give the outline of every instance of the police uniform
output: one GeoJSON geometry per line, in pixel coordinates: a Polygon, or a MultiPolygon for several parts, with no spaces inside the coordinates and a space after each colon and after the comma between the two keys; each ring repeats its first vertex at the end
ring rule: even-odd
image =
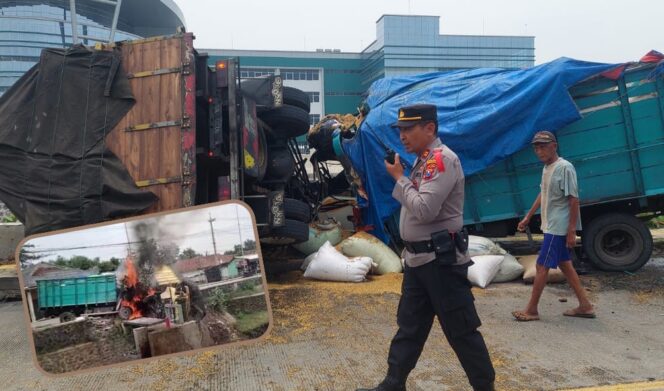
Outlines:
{"type": "MultiPolygon", "coordinates": [[[[452,238],[461,232],[463,225],[464,177],[460,162],[456,154],[436,138],[416,161],[409,177],[403,176],[396,181],[392,196],[401,203],[400,226],[400,235],[405,245],[402,255],[405,261],[402,292],[397,315],[398,330],[391,343],[388,359],[388,373],[385,379],[375,390],[405,390],[405,382],[408,374],[415,367],[436,316],[447,339],[460,361],[474,390],[492,390],[495,374],[483,337],[477,329],[481,324],[474,305],[474,299],[467,276],[467,269],[472,263],[465,249],[461,252],[456,245],[445,261],[434,249],[436,245],[432,240],[432,234],[447,230],[452,238]]],[[[431,105],[417,105],[400,108],[399,121],[392,126],[407,127],[422,121],[437,121],[436,108],[431,105]]]]}

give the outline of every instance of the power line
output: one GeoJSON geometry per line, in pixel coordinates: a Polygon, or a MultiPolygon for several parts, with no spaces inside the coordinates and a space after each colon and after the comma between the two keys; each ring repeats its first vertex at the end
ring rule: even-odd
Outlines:
{"type": "MultiPolygon", "coordinates": [[[[25,250],[26,253],[40,253],[51,252],[66,251],[113,247],[126,246],[130,246],[134,244],[140,244],[144,241],[125,241],[127,242],[99,244],[82,246],[64,247],[57,247],[41,249],[25,250]]],[[[211,232],[207,230],[185,235],[178,235],[176,239],[182,239],[186,238],[208,236],[211,232]]],[[[225,234],[237,234],[237,230],[236,230],[231,227],[224,229],[215,229],[214,232],[218,234],[220,233],[225,234]]],[[[158,243],[170,243],[174,241],[171,239],[151,239],[158,243]]]]}

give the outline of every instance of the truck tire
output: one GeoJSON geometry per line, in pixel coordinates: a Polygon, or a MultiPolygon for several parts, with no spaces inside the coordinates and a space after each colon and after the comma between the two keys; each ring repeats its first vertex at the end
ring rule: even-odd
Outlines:
{"type": "Polygon", "coordinates": [[[310,102],[308,94],[303,91],[296,88],[283,86],[283,93],[284,103],[293,106],[298,107],[304,110],[308,113],[310,112],[310,102]]]}
{"type": "Polygon", "coordinates": [[[583,237],[583,249],[593,264],[600,269],[606,271],[635,271],[642,267],[651,257],[653,246],[652,236],[646,225],[634,216],[623,213],[609,213],[600,216],[591,221],[589,228],[583,237]]]}
{"type": "Polygon", "coordinates": [[[285,225],[281,227],[275,227],[271,228],[260,237],[260,242],[268,244],[285,245],[289,244],[300,243],[308,240],[309,236],[309,225],[304,222],[291,219],[285,219],[285,225]]]}
{"type": "Polygon", "coordinates": [[[292,175],[295,169],[295,162],[291,153],[286,147],[273,147],[268,150],[267,168],[263,179],[268,180],[287,181],[292,175]]]}
{"type": "Polygon", "coordinates": [[[289,219],[297,220],[302,222],[309,223],[311,219],[311,210],[310,206],[306,203],[296,199],[288,198],[284,198],[284,213],[286,218],[289,219]]]}
{"type": "Polygon", "coordinates": [[[64,323],[68,322],[73,321],[76,319],[76,315],[74,313],[70,312],[64,312],[59,315],[59,317],[60,323],[64,323]]]}
{"type": "Polygon", "coordinates": [[[288,138],[297,137],[306,134],[309,129],[309,113],[301,108],[294,106],[284,105],[260,113],[260,119],[269,125],[273,136],[280,138],[288,138]]]}

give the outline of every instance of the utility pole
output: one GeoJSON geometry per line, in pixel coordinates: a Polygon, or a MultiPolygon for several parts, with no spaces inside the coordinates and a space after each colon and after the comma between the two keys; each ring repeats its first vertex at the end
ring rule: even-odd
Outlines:
{"type": "Polygon", "coordinates": [[[128,231],[127,223],[123,223],[126,235],[127,241],[127,255],[129,256],[133,255],[130,237],[128,231]]]}
{"type": "Polygon", "coordinates": [[[238,233],[240,238],[241,254],[243,257],[244,255],[244,244],[242,240],[242,236],[240,223],[239,218],[238,206],[236,205],[235,204],[236,216],[238,227],[238,233]]]}
{"type": "Polygon", "coordinates": [[[212,219],[211,214],[209,214],[209,219],[208,221],[210,225],[212,240],[214,250],[215,260],[217,257],[217,251],[215,237],[214,233],[213,222],[217,220],[213,218],[212,219]]]}

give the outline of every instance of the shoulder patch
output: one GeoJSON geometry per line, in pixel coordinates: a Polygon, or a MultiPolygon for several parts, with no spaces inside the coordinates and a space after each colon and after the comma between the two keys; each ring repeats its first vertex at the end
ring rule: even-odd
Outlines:
{"type": "Polygon", "coordinates": [[[445,171],[445,167],[443,159],[442,149],[435,149],[434,152],[434,162],[436,163],[437,167],[440,172],[444,172],[445,171]]]}
{"type": "Polygon", "coordinates": [[[435,159],[428,159],[423,167],[423,178],[424,180],[428,180],[432,178],[437,171],[438,173],[438,168],[435,159]]]}

